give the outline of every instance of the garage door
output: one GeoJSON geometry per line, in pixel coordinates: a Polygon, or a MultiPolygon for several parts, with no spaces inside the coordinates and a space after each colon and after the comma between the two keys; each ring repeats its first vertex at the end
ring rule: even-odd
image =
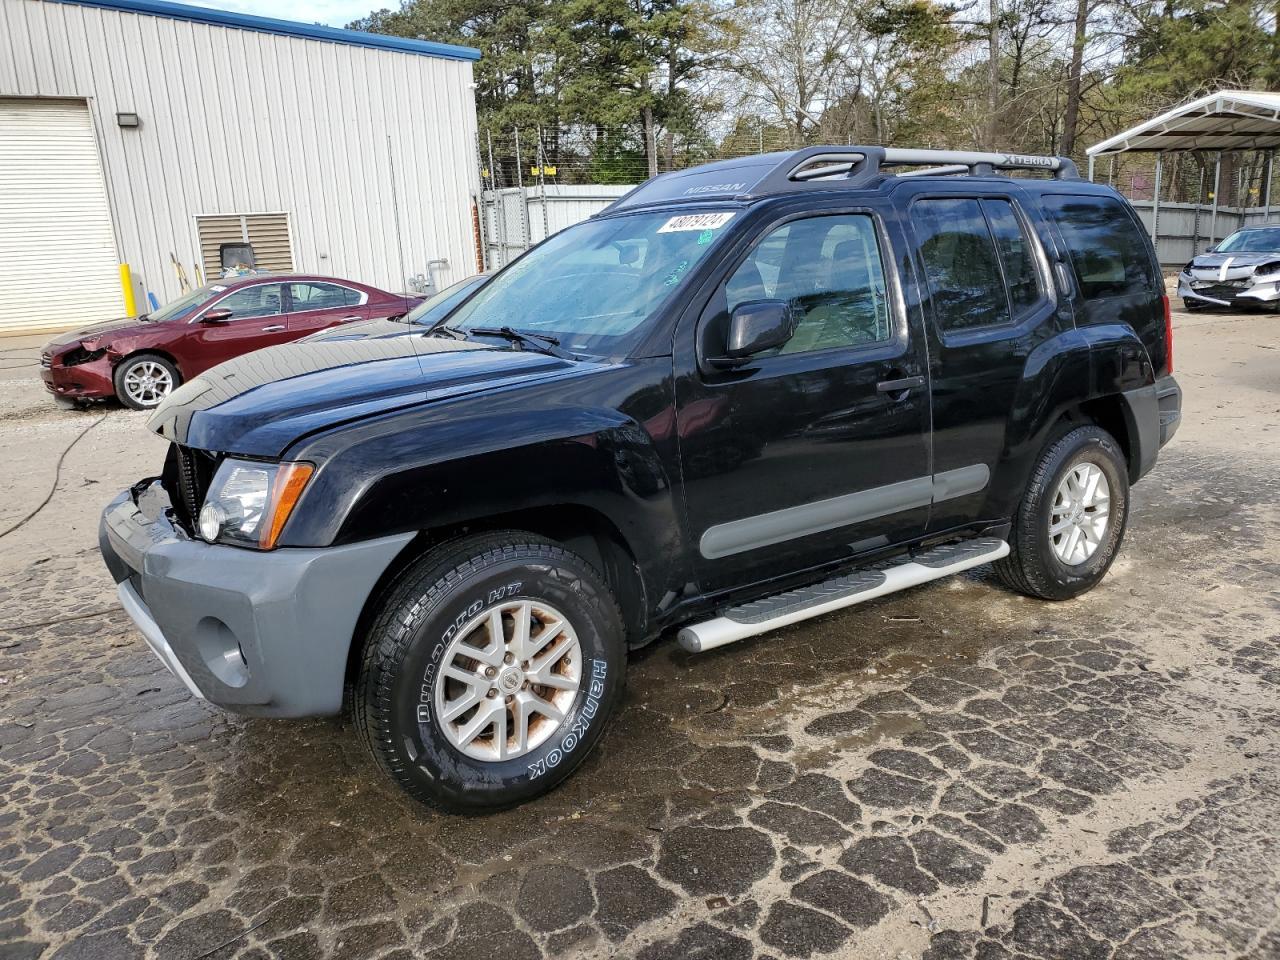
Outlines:
{"type": "Polygon", "coordinates": [[[0,98],[0,335],[63,329],[122,316],[124,310],[111,220],[95,136],[85,102],[0,98]]]}

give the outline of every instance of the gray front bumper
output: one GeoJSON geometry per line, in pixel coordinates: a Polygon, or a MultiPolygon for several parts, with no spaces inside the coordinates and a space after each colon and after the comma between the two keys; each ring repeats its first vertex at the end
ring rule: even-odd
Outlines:
{"type": "Polygon", "coordinates": [[[1280,303],[1280,285],[1271,279],[1239,288],[1229,297],[1211,296],[1192,286],[1192,277],[1184,272],[1179,274],[1178,280],[1177,295],[1182,299],[1223,306],[1258,306],[1275,305],[1280,303]]]}
{"type": "Polygon", "coordinates": [[[413,533],[344,546],[261,552],[191,540],[149,502],[145,513],[136,501],[141,485],[118,496],[103,512],[98,543],[124,606],[157,656],[196,695],[229,710],[259,716],[292,717],[332,714],[340,710],[346,665],[356,623],[371,590],[413,533]]]}

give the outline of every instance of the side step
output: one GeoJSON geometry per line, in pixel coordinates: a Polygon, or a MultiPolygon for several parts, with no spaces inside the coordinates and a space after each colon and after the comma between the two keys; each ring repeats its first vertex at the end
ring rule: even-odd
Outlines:
{"type": "Polygon", "coordinates": [[[678,635],[679,645],[691,652],[702,652],[862,602],[957,573],[1008,556],[1010,549],[1006,541],[990,537],[959,541],[938,546],[914,555],[910,560],[892,566],[861,570],[728,609],[716,618],[682,628],[678,635]]]}

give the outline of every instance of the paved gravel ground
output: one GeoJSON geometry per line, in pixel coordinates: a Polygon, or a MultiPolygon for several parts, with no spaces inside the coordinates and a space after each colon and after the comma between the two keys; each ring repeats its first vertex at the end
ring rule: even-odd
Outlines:
{"type": "Polygon", "coordinates": [[[695,658],[664,641],[633,659],[626,705],[599,750],[560,791],[522,809],[481,819],[446,816],[416,806],[385,785],[351,732],[335,722],[270,722],[227,717],[192,699],[150,654],[121,612],[93,544],[97,510],[117,489],[154,470],[162,450],[135,413],[54,411],[33,379],[31,344],[0,340],[0,532],[34,509],[50,488],[59,454],[80,431],[48,507],[0,542],[0,958],[302,958],[795,957],[1169,960],[1178,957],[1280,958],[1280,364],[1280,316],[1178,316],[1177,359],[1188,418],[1153,476],[1136,487],[1129,536],[1108,580],[1088,597],[1053,606],[1006,593],[984,569],[695,658]]]}

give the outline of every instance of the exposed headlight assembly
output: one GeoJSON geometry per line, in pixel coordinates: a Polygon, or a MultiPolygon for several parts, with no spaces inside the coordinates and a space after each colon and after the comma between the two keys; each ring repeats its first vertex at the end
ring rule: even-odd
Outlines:
{"type": "Polygon", "coordinates": [[[203,539],[211,543],[225,543],[267,550],[274,548],[286,522],[314,470],[312,464],[300,462],[271,463],[228,458],[218,467],[198,517],[198,532],[203,539]]]}

